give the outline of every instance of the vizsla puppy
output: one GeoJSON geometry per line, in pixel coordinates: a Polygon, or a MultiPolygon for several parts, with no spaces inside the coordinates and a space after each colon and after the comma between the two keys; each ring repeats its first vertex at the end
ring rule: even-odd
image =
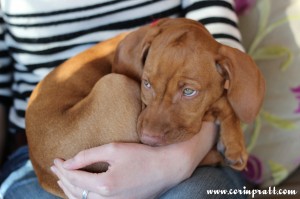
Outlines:
{"type": "MultiPolygon", "coordinates": [[[[250,122],[256,117],[262,104],[264,93],[264,81],[260,72],[255,64],[249,56],[237,50],[216,42],[204,27],[195,21],[184,19],[162,19],[155,23],[141,28],[127,35],[121,35],[97,45],[63,63],[38,84],[31,97],[26,115],[26,127],[32,163],[42,186],[48,191],[63,198],[63,194],[56,184],[56,179],[50,170],[54,158],[70,158],[81,150],[112,142],[140,142],[154,146],[159,146],[187,140],[200,131],[202,121],[220,121],[220,131],[219,146],[225,149],[224,155],[226,164],[240,171],[245,167],[248,156],[245,147],[243,135],[239,121],[250,122]]],[[[213,164],[224,160],[218,151],[212,150],[202,164],[213,164]]],[[[99,172],[104,170],[94,165],[90,170],[99,172]]]]}

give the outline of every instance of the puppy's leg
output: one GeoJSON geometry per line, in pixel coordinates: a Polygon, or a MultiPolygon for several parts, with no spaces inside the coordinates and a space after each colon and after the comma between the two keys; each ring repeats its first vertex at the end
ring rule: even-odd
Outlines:
{"type": "MultiPolygon", "coordinates": [[[[61,114],[57,114],[52,118],[47,118],[49,121],[39,125],[40,131],[34,131],[39,132],[43,131],[43,137],[40,137],[40,141],[31,147],[31,154],[32,162],[42,187],[49,192],[60,197],[65,197],[62,191],[57,185],[57,177],[49,170],[53,163],[54,158],[69,159],[79,152],[86,149],[113,142],[138,142],[138,138],[136,130],[136,125],[138,116],[141,110],[140,89],[140,85],[136,82],[123,75],[114,74],[110,74],[101,78],[94,86],[89,94],[67,111],[61,114]]],[[[99,172],[103,171],[99,166],[96,170],[95,167],[91,170],[99,172]]]]}
{"type": "Polygon", "coordinates": [[[248,156],[248,154],[246,150],[244,138],[239,119],[237,118],[235,114],[232,114],[228,116],[221,122],[220,137],[219,144],[224,145],[225,153],[225,160],[228,165],[233,168],[237,170],[243,170],[245,167],[247,162],[248,156]]]}
{"type": "Polygon", "coordinates": [[[73,128],[76,128],[79,137],[81,137],[80,142],[85,142],[85,145],[91,147],[113,142],[137,142],[138,140],[136,129],[137,118],[142,108],[140,97],[140,85],[133,80],[123,75],[117,74],[108,74],[100,79],[96,84],[88,96],[68,111],[67,115],[70,115],[69,120],[74,124],[73,128]],[[82,133],[84,132],[87,132],[91,134],[82,133]]]}

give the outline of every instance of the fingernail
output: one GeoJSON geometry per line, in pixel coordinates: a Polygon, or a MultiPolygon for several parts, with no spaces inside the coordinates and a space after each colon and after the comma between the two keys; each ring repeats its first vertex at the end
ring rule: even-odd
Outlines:
{"type": "Polygon", "coordinates": [[[55,166],[51,166],[50,168],[52,172],[56,174],[57,170],[56,170],[55,166]]]}
{"type": "Polygon", "coordinates": [[[53,163],[54,161],[54,164],[57,164],[59,160],[58,159],[54,159],[53,163]]]}

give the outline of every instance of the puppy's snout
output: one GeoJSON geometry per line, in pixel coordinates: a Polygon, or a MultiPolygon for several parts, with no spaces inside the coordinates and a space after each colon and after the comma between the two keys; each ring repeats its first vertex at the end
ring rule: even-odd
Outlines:
{"type": "Polygon", "coordinates": [[[143,128],[141,132],[141,136],[140,139],[142,143],[152,146],[161,146],[166,144],[165,136],[167,133],[168,132],[164,129],[147,128],[143,128]]]}
{"type": "Polygon", "coordinates": [[[162,145],[162,140],[163,140],[162,136],[157,136],[146,134],[143,133],[141,137],[141,141],[144,145],[145,144],[152,146],[157,146],[162,145]]]}
{"type": "Polygon", "coordinates": [[[140,116],[138,120],[138,132],[141,142],[148,145],[155,146],[160,146],[165,145],[170,142],[169,137],[168,139],[169,134],[172,130],[172,124],[171,120],[170,115],[166,110],[166,108],[162,108],[156,104],[156,106],[152,104],[145,109],[140,116]]]}

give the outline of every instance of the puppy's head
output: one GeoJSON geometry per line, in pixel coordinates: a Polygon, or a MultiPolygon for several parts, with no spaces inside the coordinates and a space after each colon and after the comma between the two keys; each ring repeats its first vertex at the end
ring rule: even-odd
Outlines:
{"type": "Polygon", "coordinates": [[[163,19],[153,26],[144,27],[130,34],[119,46],[116,56],[115,72],[123,73],[141,82],[141,98],[145,107],[139,117],[137,129],[142,142],[151,145],[164,145],[188,139],[200,131],[202,119],[206,113],[212,109],[214,102],[223,97],[227,97],[236,114],[244,121],[250,121],[256,116],[261,104],[263,93],[261,76],[253,61],[244,53],[217,43],[204,27],[195,21],[184,19],[163,19]]]}

